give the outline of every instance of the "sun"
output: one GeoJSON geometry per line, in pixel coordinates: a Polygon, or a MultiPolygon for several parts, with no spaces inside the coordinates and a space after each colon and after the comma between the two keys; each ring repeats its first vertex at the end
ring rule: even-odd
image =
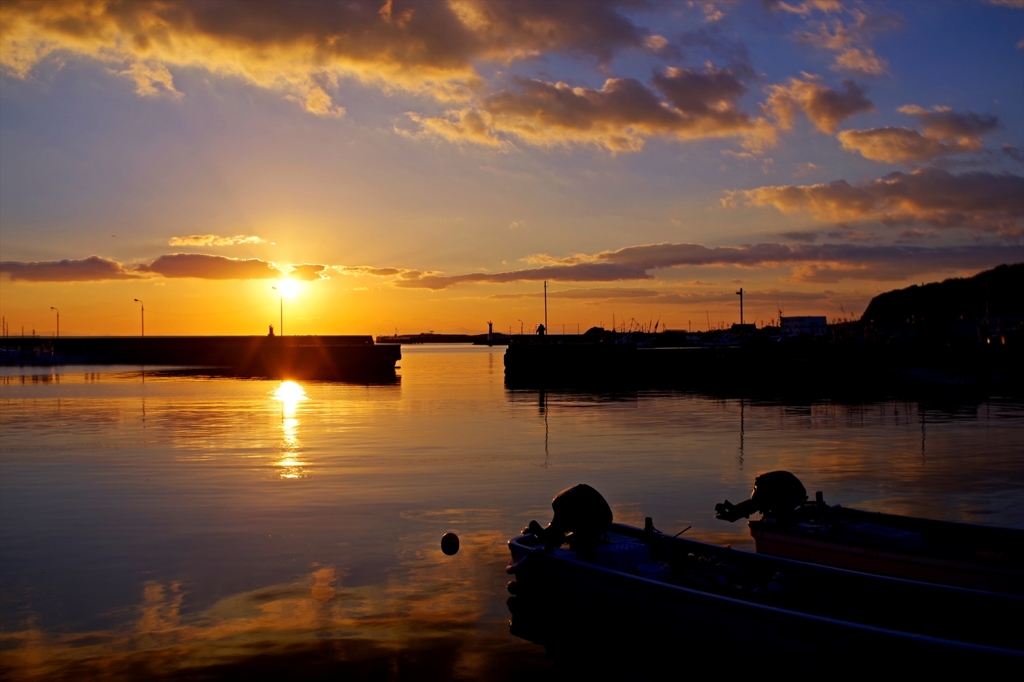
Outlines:
{"type": "Polygon", "coordinates": [[[281,280],[277,283],[276,288],[285,298],[292,298],[297,295],[300,289],[300,283],[295,280],[286,278],[281,280]]]}

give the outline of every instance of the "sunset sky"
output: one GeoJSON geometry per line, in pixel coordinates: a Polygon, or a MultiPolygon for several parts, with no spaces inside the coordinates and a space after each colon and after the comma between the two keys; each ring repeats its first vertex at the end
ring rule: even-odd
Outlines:
{"type": "Polygon", "coordinates": [[[12,333],[53,334],[58,307],[63,335],[138,334],[141,298],[149,334],[264,334],[279,319],[278,280],[286,274],[302,284],[284,306],[285,334],[460,332],[531,329],[543,319],[542,281],[550,280],[549,316],[554,333],[629,318],[696,330],[739,321],[737,288],[745,288],[748,323],[788,314],[859,315],[876,292],[1024,260],[1024,0],[645,2],[493,0],[318,2],[2,2],[0,12],[0,309],[12,333]]]}

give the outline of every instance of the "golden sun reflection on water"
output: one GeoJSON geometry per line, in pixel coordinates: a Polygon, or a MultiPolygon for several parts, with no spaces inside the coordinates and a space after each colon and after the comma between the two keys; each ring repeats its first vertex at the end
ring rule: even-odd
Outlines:
{"type": "Polygon", "coordinates": [[[282,423],[281,427],[283,440],[281,453],[274,465],[280,468],[280,477],[286,479],[297,479],[306,476],[303,467],[309,465],[301,459],[301,446],[298,433],[300,424],[298,417],[299,404],[309,399],[303,387],[296,382],[288,380],[281,383],[273,392],[273,399],[280,402],[282,407],[282,423]]]}

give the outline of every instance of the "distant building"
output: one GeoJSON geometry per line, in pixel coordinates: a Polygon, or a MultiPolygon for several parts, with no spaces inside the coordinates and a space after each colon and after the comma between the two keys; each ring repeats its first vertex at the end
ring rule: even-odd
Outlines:
{"type": "Polygon", "coordinates": [[[815,336],[820,336],[826,334],[827,320],[825,316],[794,316],[792,317],[780,317],[780,323],[781,329],[784,334],[791,335],[799,335],[803,334],[815,336]]]}

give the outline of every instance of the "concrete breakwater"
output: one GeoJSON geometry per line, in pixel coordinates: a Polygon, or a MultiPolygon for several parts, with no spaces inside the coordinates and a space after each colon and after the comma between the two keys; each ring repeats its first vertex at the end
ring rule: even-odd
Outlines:
{"type": "Polygon", "coordinates": [[[1021,394],[1024,374],[1016,348],[982,345],[969,349],[913,344],[902,346],[866,343],[831,343],[823,339],[795,339],[779,343],[754,343],[725,346],[665,347],[639,345],[635,343],[582,343],[573,339],[560,344],[557,336],[546,340],[534,339],[522,343],[512,342],[504,356],[506,386],[511,388],[624,386],[678,388],[770,395],[799,394],[831,395],[892,393],[915,387],[1021,394]]]}
{"type": "Polygon", "coordinates": [[[401,359],[401,349],[399,345],[375,344],[371,336],[207,336],[155,337],[71,337],[47,340],[36,338],[7,338],[2,341],[2,363],[8,365],[41,364],[117,364],[215,368],[243,375],[303,379],[323,379],[388,375],[393,375],[397,361],[401,359]]]}

